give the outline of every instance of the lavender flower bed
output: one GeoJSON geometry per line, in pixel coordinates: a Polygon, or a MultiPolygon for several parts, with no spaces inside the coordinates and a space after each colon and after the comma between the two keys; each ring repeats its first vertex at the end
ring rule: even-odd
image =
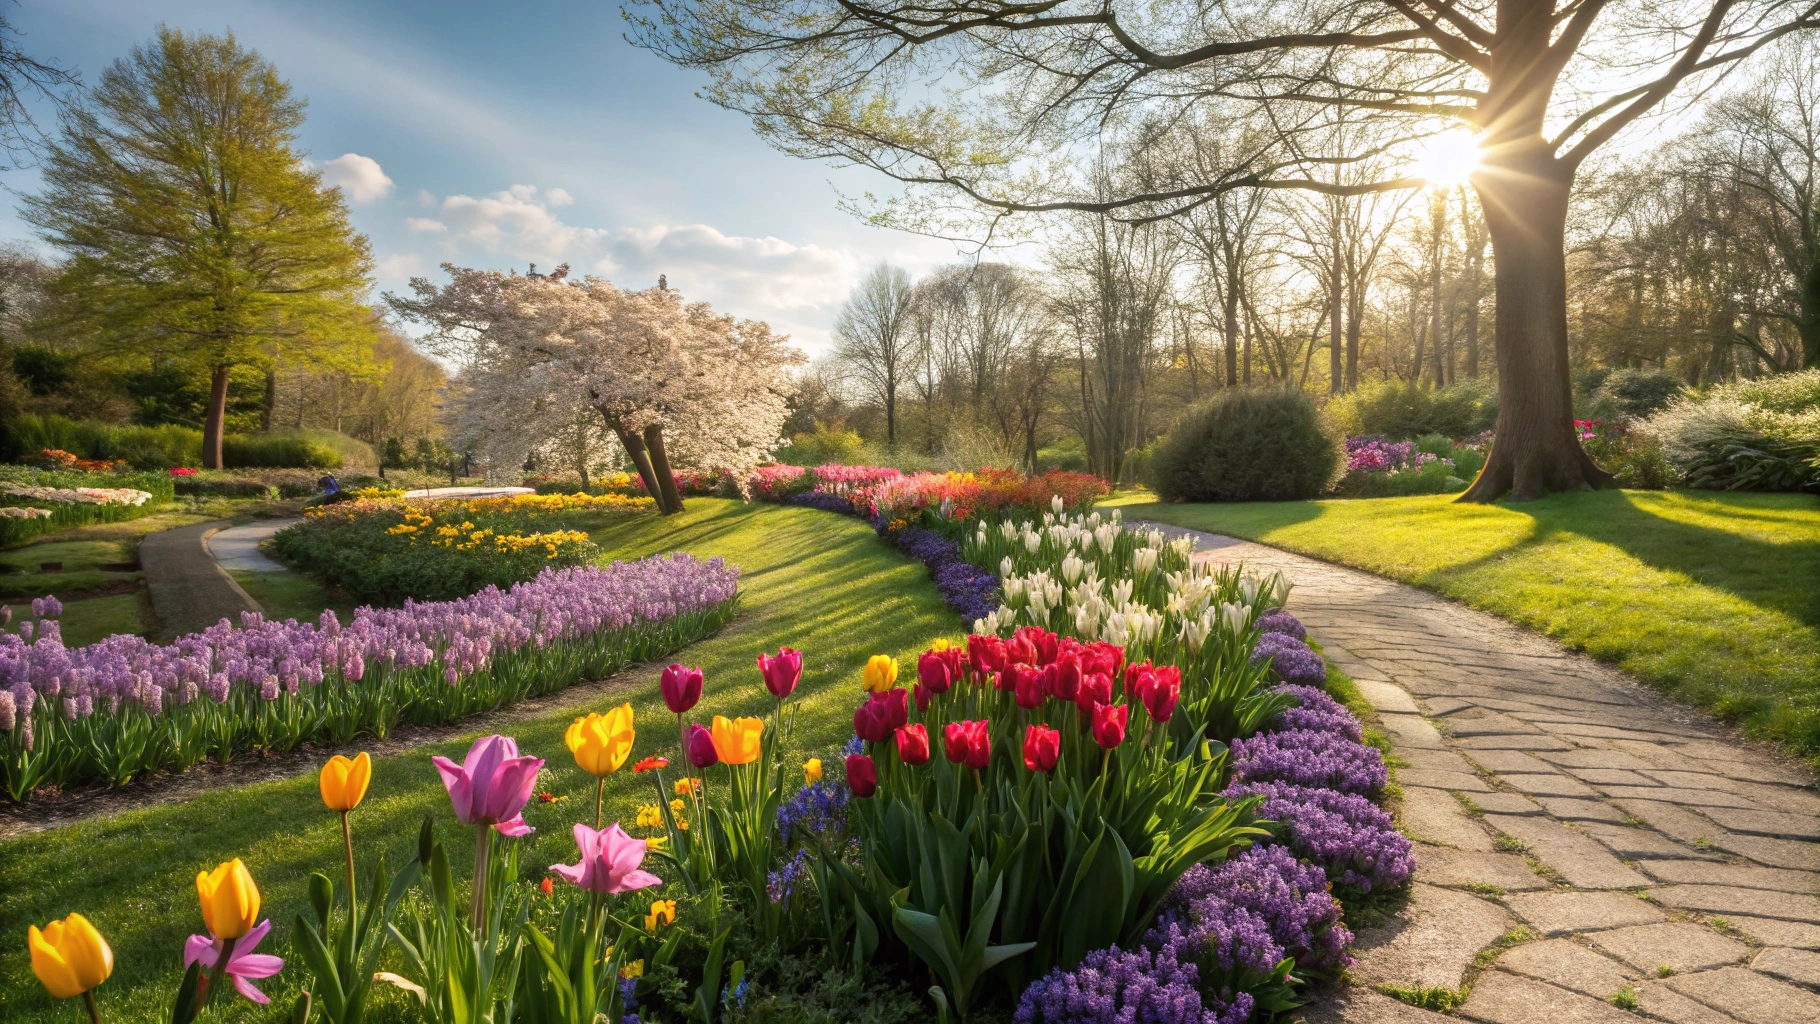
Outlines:
{"type": "Polygon", "coordinates": [[[1336,733],[1306,729],[1287,729],[1233,740],[1230,746],[1234,779],[1243,782],[1268,781],[1367,795],[1380,791],[1389,778],[1380,752],[1336,733]]]}
{"type": "Polygon", "coordinates": [[[964,622],[972,622],[995,611],[999,603],[993,597],[999,585],[995,574],[963,560],[959,544],[937,532],[919,527],[907,527],[890,534],[881,518],[872,523],[882,537],[888,537],[899,550],[922,561],[929,570],[944,599],[960,616],[964,622]]]}
{"type": "Polygon", "coordinates": [[[848,497],[817,490],[802,492],[791,495],[783,501],[787,504],[813,508],[845,515],[856,515],[852,500],[848,497]]]}
{"type": "MultiPolygon", "coordinates": [[[[1156,922],[1137,951],[1105,950],[1092,954],[1071,972],[1058,969],[1025,989],[1014,1020],[1020,1024],[1238,1024],[1297,1006],[1296,986],[1315,978],[1333,977],[1353,962],[1345,950],[1352,938],[1331,888],[1363,893],[1406,885],[1414,866],[1413,848],[1386,813],[1361,794],[1381,789],[1388,777],[1379,752],[1358,742],[1363,732],[1356,718],[1322,689],[1292,679],[1277,687],[1300,701],[1278,715],[1264,732],[1232,743],[1234,781],[1223,794],[1231,800],[1260,795],[1259,815],[1277,822],[1277,840],[1248,850],[1224,864],[1191,868],[1171,891],[1156,922]]],[[[1260,646],[1273,650],[1273,669],[1288,663],[1293,675],[1325,682],[1325,664],[1300,640],[1307,634],[1295,617],[1279,611],[1260,621],[1260,646]],[[1321,666],[1318,675],[1303,666],[1301,651],[1321,666]]]]}
{"type": "Polygon", "coordinates": [[[346,626],[326,610],[317,623],[273,622],[248,614],[239,629],[225,621],[164,647],[132,635],[116,635],[86,648],[64,648],[54,618],[21,624],[18,633],[0,634],[0,779],[16,801],[40,786],[104,781],[118,785],[147,770],[186,769],[206,757],[223,760],[243,749],[292,749],[306,742],[346,743],[362,733],[383,737],[398,722],[439,724],[617,671],[632,662],[660,656],[716,631],[733,614],[739,570],[717,558],[704,561],[678,553],[609,565],[550,570],[504,591],[491,587],[457,601],[405,603],[401,608],[359,608],[346,626]]]}
{"type": "MultiPolygon", "coordinates": [[[[1326,680],[1325,661],[1305,643],[1288,632],[1262,632],[1249,659],[1256,662],[1269,660],[1271,672],[1282,682],[1301,685],[1323,685],[1326,680]]],[[[1287,616],[1279,611],[1278,616],[1287,616]]]]}

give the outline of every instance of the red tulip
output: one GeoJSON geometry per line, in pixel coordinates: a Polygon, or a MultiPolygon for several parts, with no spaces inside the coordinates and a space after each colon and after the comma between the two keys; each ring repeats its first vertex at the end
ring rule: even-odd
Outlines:
{"type": "Polygon", "coordinates": [[[1118,674],[1124,663],[1124,649],[1104,641],[1097,641],[1087,645],[1082,659],[1084,671],[1105,673],[1110,676],[1118,674]]]}
{"type": "Polygon", "coordinates": [[[858,707],[854,714],[854,730],[857,737],[868,742],[882,742],[890,735],[894,727],[890,723],[883,703],[875,699],[869,698],[858,707]]]}
{"type": "MultiPolygon", "coordinates": [[[[1013,639],[1004,643],[1007,662],[1011,664],[1032,665],[1036,664],[1037,653],[1035,645],[1027,637],[1020,635],[1014,635],[1013,639]]],[[[1024,632],[1020,629],[1019,634],[1024,632]]]]}
{"type": "Polygon", "coordinates": [[[877,790],[877,771],[875,763],[868,755],[854,754],[847,757],[845,762],[848,786],[855,797],[870,798],[877,790]]]}
{"type": "Polygon", "coordinates": [[[1060,749],[1060,731],[1045,725],[1035,724],[1028,727],[1023,748],[1023,758],[1027,769],[1046,773],[1054,769],[1059,759],[1060,749]]]}
{"type": "Polygon", "coordinates": [[[783,646],[775,657],[760,653],[757,657],[757,664],[767,689],[780,701],[790,696],[800,681],[802,672],[802,656],[800,652],[783,646]]]}
{"type": "Polygon", "coordinates": [[[995,635],[984,635],[974,634],[967,638],[967,658],[974,672],[976,681],[983,683],[1006,665],[1006,654],[1003,641],[995,635]]]}
{"type": "Polygon", "coordinates": [[[1111,749],[1120,745],[1125,739],[1129,713],[1128,705],[1122,704],[1117,705],[1101,704],[1094,707],[1092,713],[1091,729],[1094,741],[1104,749],[1111,749]]]}
{"type": "Polygon", "coordinates": [[[1180,696],[1181,677],[1179,668],[1171,665],[1151,670],[1142,677],[1136,695],[1154,721],[1169,722],[1180,696]]]}
{"type": "Polygon", "coordinates": [[[976,769],[984,769],[989,761],[991,744],[988,720],[964,721],[946,724],[944,732],[945,756],[952,762],[976,769]]]}
{"type": "Polygon", "coordinates": [[[1027,666],[1013,666],[1006,669],[1007,674],[1013,674],[1013,687],[1015,694],[1015,701],[1020,708],[1031,710],[1041,707],[1049,694],[1044,669],[1027,666]]]}
{"type": "Polygon", "coordinates": [[[719,755],[714,745],[711,733],[699,724],[691,724],[687,733],[685,752],[690,763],[697,768],[705,768],[719,763],[719,755]]]}
{"type": "Polygon", "coordinates": [[[1075,698],[1078,710],[1083,717],[1089,716],[1095,706],[1111,703],[1113,686],[1111,675],[1094,672],[1083,675],[1075,698]]]}
{"type": "Polygon", "coordinates": [[[929,689],[920,683],[913,687],[912,692],[919,714],[926,713],[929,704],[933,695],[929,689]]]}
{"type": "Polygon", "coordinates": [[[1036,626],[1026,626],[1015,630],[1015,637],[1029,646],[1031,657],[1028,663],[1041,666],[1053,663],[1059,652],[1059,637],[1055,634],[1036,626]]]}
{"type": "Polygon", "coordinates": [[[703,674],[701,668],[691,668],[672,663],[662,671],[660,683],[662,694],[666,704],[673,713],[680,715],[690,710],[700,699],[703,686],[703,674]]]}
{"type": "Polygon", "coordinates": [[[1082,664],[1078,654],[1070,652],[1059,655],[1051,668],[1055,674],[1050,688],[1052,695],[1059,700],[1074,701],[1078,695],[1082,678],[1082,664]]]}
{"type": "Polygon", "coordinates": [[[894,688],[882,693],[874,694],[870,700],[883,706],[881,712],[891,729],[895,729],[908,723],[908,704],[909,692],[901,688],[894,688]]]}
{"type": "Polygon", "coordinates": [[[926,727],[920,723],[897,728],[895,732],[897,752],[901,760],[906,764],[912,766],[920,766],[926,764],[931,758],[930,740],[926,727]]]}
{"type": "Polygon", "coordinates": [[[947,652],[932,651],[924,651],[918,658],[917,671],[920,686],[934,693],[944,693],[950,689],[954,680],[952,661],[945,656],[947,652]]]}

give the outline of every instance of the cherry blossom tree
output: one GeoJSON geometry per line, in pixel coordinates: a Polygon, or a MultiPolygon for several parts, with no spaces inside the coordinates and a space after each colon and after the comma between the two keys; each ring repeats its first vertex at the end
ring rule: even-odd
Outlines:
{"type": "Polygon", "coordinates": [[[454,402],[458,433],[495,458],[515,460],[574,426],[578,413],[591,410],[615,437],[664,513],[683,509],[673,466],[742,478],[778,447],[791,387],[787,369],[804,358],[765,323],[718,314],[705,303],[688,303],[671,288],[625,291],[598,277],[569,280],[566,266],[549,275],[519,275],[444,266],[451,279],[446,286],[414,278],[413,298],[387,297],[395,312],[430,327],[429,346],[465,360],[454,402]]]}

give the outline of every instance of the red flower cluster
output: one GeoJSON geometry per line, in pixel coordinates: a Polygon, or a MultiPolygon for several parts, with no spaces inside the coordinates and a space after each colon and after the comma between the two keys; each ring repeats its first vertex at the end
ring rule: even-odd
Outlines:
{"type": "MultiPolygon", "coordinates": [[[[981,771],[993,762],[993,720],[1025,719],[1021,756],[1028,771],[1047,773],[1056,769],[1065,747],[1063,731],[1071,721],[1097,746],[1108,751],[1126,742],[1132,708],[1140,706],[1150,722],[1169,722],[1180,699],[1182,680],[1179,668],[1143,663],[1126,667],[1124,649],[1106,642],[1085,643],[1035,627],[1024,627],[1008,639],[993,635],[970,635],[963,646],[943,646],[920,653],[913,690],[896,687],[871,695],[854,710],[854,734],[872,747],[849,760],[849,786],[861,798],[877,790],[880,768],[873,758],[894,753],[905,767],[920,768],[932,759],[932,736],[939,730],[944,755],[953,765],[981,771]],[[916,722],[911,722],[910,698],[914,697],[916,722]],[[861,784],[854,784],[853,767],[859,767],[861,784]]],[[[896,785],[900,776],[885,772],[886,783],[896,785]]],[[[998,742],[1016,742],[1000,734],[998,742]]]]}

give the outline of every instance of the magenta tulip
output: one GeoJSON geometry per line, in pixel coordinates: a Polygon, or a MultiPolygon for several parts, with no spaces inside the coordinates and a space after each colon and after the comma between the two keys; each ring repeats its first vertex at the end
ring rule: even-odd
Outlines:
{"type": "Polygon", "coordinates": [[[861,754],[847,756],[845,764],[848,784],[853,796],[861,798],[871,797],[877,790],[877,771],[875,763],[869,756],[861,754]]]}
{"type": "Polygon", "coordinates": [[[710,732],[698,724],[692,724],[688,730],[685,748],[687,758],[694,767],[704,769],[719,763],[719,757],[710,732]]]}
{"type": "Polygon", "coordinates": [[[572,830],[580,853],[579,863],[550,865],[550,871],[586,891],[602,894],[618,894],[662,884],[662,879],[640,868],[647,849],[646,841],[629,837],[617,822],[600,831],[578,822],[572,830]]]}
{"type": "Polygon", "coordinates": [[[802,672],[802,653],[793,649],[783,646],[775,656],[769,656],[761,653],[757,658],[757,663],[767,689],[780,701],[789,697],[799,683],[802,672]]]}
{"type": "MultiPolygon", "coordinates": [[[[253,953],[254,949],[271,929],[271,922],[265,919],[237,940],[222,972],[227,976],[238,993],[256,1004],[270,1004],[270,998],[250,983],[250,979],[262,979],[277,975],[285,965],[283,959],[274,955],[253,953]]],[[[223,945],[227,940],[201,935],[190,935],[184,945],[183,966],[200,962],[205,976],[220,963],[223,945]]]]}
{"type": "Polygon", "coordinates": [[[523,820],[522,809],[533,793],[537,776],[545,762],[538,757],[520,756],[514,739],[500,735],[490,735],[475,740],[461,766],[439,756],[431,758],[442,777],[458,819],[465,824],[492,826],[504,836],[521,836],[533,831],[523,820]]]}
{"type": "Polygon", "coordinates": [[[700,699],[703,687],[703,674],[701,668],[693,668],[673,663],[664,669],[661,675],[660,686],[665,703],[673,713],[680,715],[690,710],[700,699]]]}

